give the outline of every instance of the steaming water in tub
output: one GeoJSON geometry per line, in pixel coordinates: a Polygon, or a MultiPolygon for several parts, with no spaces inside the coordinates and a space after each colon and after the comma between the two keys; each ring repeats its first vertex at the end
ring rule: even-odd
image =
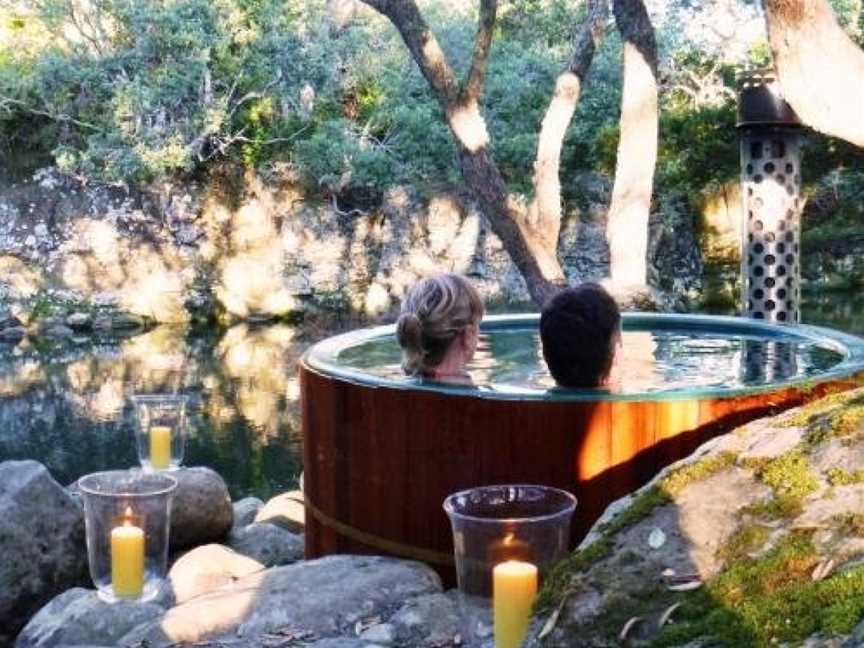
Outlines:
{"type": "MultiPolygon", "coordinates": [[[[740,327],[718,324],[712,327],[668,326],[647,329],[644,320],[625,319],[624,329],[607,391],[622,394],[718,389],[731,390],[762,387],[785,381],[821,376],[843,362],[847,354],[842,345],[818,336],[800,334],[806,329],[758,326],[752,330],[745,319],[740,327]]],[[[483,328],[477,352],[467,368],[474,383],[478,388],[510,393],[534,393],[547,390],[555,385],[545,366],[536,324],[483,328]]],[[[400,351],[393,335],[382,332],[341,348],[333,359],[342,368],[389,380],[404,380],[400,367],[400,351]]]]}

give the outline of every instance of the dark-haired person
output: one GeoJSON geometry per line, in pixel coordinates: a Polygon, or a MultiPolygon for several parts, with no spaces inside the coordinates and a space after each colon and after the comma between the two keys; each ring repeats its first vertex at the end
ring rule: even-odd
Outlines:
{"type": "Polygon", "coordinates": [[[479,334],[479,324],[484,312],[484,307],[478,292],[468,280],[456,274],[446,273],[421,280],[411,288],[403,301],[396,327],[397,340],[402,349],[402,370],[409,376],[421,377],[448,382],[470,383],[471,379],[464,367],[473,356],[477,346],[479,334]]]}
{"type": "Polygon", "coordinates": [[[553,297],[543,309],[540,320],[540,334],[544,358],[551,374],[559,386],[571,388],[592,388],[606,384],[613,364],[616,348],[620,342],[620,312],[615,301],[602,286],[594,283],[584,283],[577,286],[565,289],[553,297]]]}

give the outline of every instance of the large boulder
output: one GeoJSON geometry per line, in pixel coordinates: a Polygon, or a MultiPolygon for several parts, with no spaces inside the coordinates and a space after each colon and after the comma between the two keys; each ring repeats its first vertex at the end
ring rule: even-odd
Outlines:
{"type": "Polygon", "coordinates": [[[270,499],[256,514],[254,519],[255,523],[268,523],[275,524],[295,533],[302,533],[305,528],[305,515],[304,496],[302,491],[296,490],[278,495],[270,499]]]}
{"type": "Polygon", "coordinates": [[[115,645],[118,640],[136,627],[159,617],[164,613],[164,609],[155,603],[121,602],[109,604],[99,598],[95,591],[75,587],[59,595],[39,611],[21,632],[15,644],[16,648],[50,648],[66,646],[97,645],[115,645]]]}
{"type": "Polygon", "coordinates": [[[56,595],[73,586],[83,582],[87,575],[87,563],[83,516],[81,510],[66,492],[50,475],[44,466],[34,461],[7,461],[0,464],[0,545],[2,552],[0,563],[0,645],[10,642],[31,615],[56,595]]]}
{"type": "Polygon", "coordinates": [[[864,389],[822,399],[774,418],[758,420],[709,442],[685,460],[666,469],[644,488],[610,506],[574,555],[551,576],[541,597],[540,609],[547,612],[551,634],[530,644],[553,648],[597,648],[623,645],[706,646],[861,646],[864,587],[864,469],[864,389]]]}
{"type": "Polygon", "coordinates": [[[226,547],[214,543],[196,548],[181,557],[171,568],[168,577],[176,604],[181,604],[210,591],[233,583],[243,577],[261,571],[265,567],[255,560],[239,554],[226,547]]]}
{"type": "Polygon", "coordinates": [[[389,615],[409,599],[442,591],[440,580],[432,570],[422,564],[381,557],[351,556],[341,555],[269,569],[238,579],[235,583],[201,596],[171,609],[165,615],[134,630],[121,641],[121,645],[136,644],[143,641],[150,648],[166,647],[177,643],[228,640],[246,642],[250,645],[265,645],[265,636],[289,630],[297,636],[312,636],[320,638],[355,637],[358,622],[370,625],[369,620],[389,615]]]}
{"type": "Polygon", "coordinates": [[[233,503],[233,528],[237,529],[252,523],[259,511],[264,505],[263,501],[255,497],[247,497],[233,503]]]}
{"type": "Polygon", "coordinates": [[[229,546],[238,553],[253,559],[267,567],[289,564],[303,559],[305,548],[303,535],[294,533],[274,524],[266,523],[254,523],[231,531],[228,542],[229,546]]]}
{"type": "Polygon", "coordinates": [[[233,512],[230,496],[224,480],[214,471],[205,467],[182,468],[170,474],[179,482],[173,498],[171,514],[171,549],[187,548],[222,540],[226,537],[232,526],[233,512]]]}
{"type": "Polygon", "coordinates": [[[454,591],[446,594],[438,593],[418,597],[407,602],[389,621],[394,628],[401,645],[412,646],[427,645],[436,646],[445,646],[456,643],[455,638],[460,634],[462,623],[454,591]]]}

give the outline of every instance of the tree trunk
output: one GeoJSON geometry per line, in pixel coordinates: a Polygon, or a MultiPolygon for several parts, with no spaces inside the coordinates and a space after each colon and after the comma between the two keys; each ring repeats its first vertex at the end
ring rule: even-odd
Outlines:
{"type": "Polygon", "coordinates": [[[528,209],[507,192],[505,183],[489,151],[489,134],[478,104],[484,84],[486,62],[494,30],[497,0],[480,0],[480,17],[470,69],[461,87],[435,36],[426,23],[414,0],[362,0],[389,18],[399,32],[442,108],[457,145],[461,172],[468,188],[522,275],[532,299],[540,306],[565,284],[565,277],[557,257],[557,242],[560,225],[560,192],[558,173],[561,145],[579,95],[580,83],[591,62],[608,0],[590,0],[588,19],[577,32],[568,69],[562,76],[544,122],[535,174],[535,184],[542,189],[528,209]]]}
{"type": "Polygon", "coordinates": [[[779,80],[785,98],[804,123],[825,134],[837,137],[864,148],[864,52],[855,45],[839,24],[827,0],[763,0],[770,43],[779,80]]]}
{"type": "Polygon", "coordinates": [[[657,152],[658,123],[657,80],[657,55],[654,31],[642,0],[614,0],[614,11],[616,24],[624,42],[624,74],[619,145],[617,155],[615,180],[607,225],[607,236],[610,248],[612,283],[625,286],[646,284],[647,273],[648,222],[657,152]]]}
{"type": "Polygon", "coordinates": [[[541,125],[533,179],[535,195],[530,208],[530,218],[545,239],[545,244],[556,248],[562,220],[560,173],[560,158],[564,140],[580,97],[581,91],[595,52],[601,40],[608,9],[608,0],[589,0],[588,15],[577,33],[572,53],[566,69],[557,79],[555,89],[541,125]]]}
{"type": "Polygon", "coordinates": [[[487,218],[492,229],[499,238],[523,277],[532,300],[540,306],[566,282],[557,256],[557,235],[553,242],[543,233],[542,228],[533,226],[529,220],[527,211],[509,196],[503,179],[497,166],[489,154],[486,126],[478,105],[459,107],[448,113],[447,119],[457,143],[461,173],[481,211],[487,218]]]}

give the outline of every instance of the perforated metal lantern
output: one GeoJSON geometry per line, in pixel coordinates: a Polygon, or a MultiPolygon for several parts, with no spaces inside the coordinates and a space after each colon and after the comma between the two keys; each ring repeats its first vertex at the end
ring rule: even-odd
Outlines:
{"type": "Polygon", "coordinates": [[[742,253],[742,311],[750,317],[781,322],[800,322],[800,217],[802,208],[801,191],[801,124],[793,109],[782,99],[778,82],[773,72],[751,71],[742,76],[738,104],[743,215],[744,219],[742,253]]]}

